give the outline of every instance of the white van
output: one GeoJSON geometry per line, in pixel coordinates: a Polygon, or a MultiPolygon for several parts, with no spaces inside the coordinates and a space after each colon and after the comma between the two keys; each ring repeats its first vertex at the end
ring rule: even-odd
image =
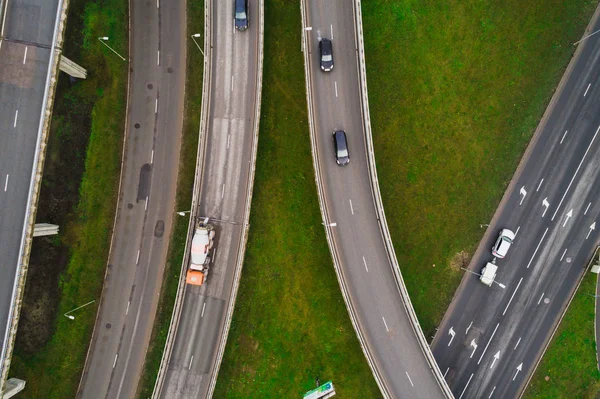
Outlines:
{"type": "Polygon", "coordinates": [[[490,262],[488,262],[484,267],[481,272],[480,279],[483,283],[489,286],[492,286],[493,282],[494,282],[497,270],[497,266],[490,262]]]}

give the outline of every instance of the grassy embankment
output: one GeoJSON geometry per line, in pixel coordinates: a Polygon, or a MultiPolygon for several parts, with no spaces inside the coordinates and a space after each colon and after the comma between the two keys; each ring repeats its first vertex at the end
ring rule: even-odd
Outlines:
{"type": "Polygon", "coordinates": [[[71,0],[68,23],[65,35],[65,55],[88,69],[88,80],[72,82],[62,73],[59,80],[38,215],[38,220],[60,223],[61,234],[54,237],[34,240],[23,310],[10,375],[25,379],[28,383],[22,397],[47,399],[74,397],[78,385],[95,319],[96,303],[78,311],[75,320],[69,320],[62,314],[100,296],[116,205],[126,104],[127,64],[99,43],[96,37],[106,35],[110,37],[110,45],[126,57],[128,50],[128,2],[121,0],[105,0],[97,1],[71,0]]]}
{"type": "Polygon", "coordinates": [[[571,44],[579,39],[595,8],[597,2],[588,0],[507,1],[489,2],[455,0],[448,2],[427,2],[374,0],[363,4],[369,95],[378,172],[386,213],[399,262],[409,293],[423,329],[428,337],[432,336],[452,297],[462,275],[458,267],[467,263],[485,231],[479,226],[489,222],[544,111],[575,49],[571,44]]]}
{"type": "MultiPolygon", "coordinates": [[[[173,226],[173,232],[169,246],[169,251],[156,319],[137,395],[138,399],[151,397],[160,364],[169,328],[174,305],[185,247],[185,242],[187,235],[188,217],[176,217],[173,226]]],[[[176,210],[190,210],[191,204],[198,144],[202,94],[203,56],[192,40],[188,40],[187,47],[186,87],[185,92],[185,105],[182,142],[176,198],[176,210]]],[[[204,1],[187,1],[187,31],[191,34],[204,31],[204,1]]],[[[203,38],[198,38],[198,44],[203,47],[203,38]]]]}
{"type": "Polygon", "coordinates": [[[215,398],[294,398],[315,387],[315,377],[322,381],[334,380],[339,398],[378,398],[380,394],[365,360],[348,317],[336,278],[321,222],[311,157],[304,82],[303,57],[300,48],[301,23],[299,5],[296,1],[266,0],[265,8],[265,44],[263,93],[256,175],[251,213],[249,241],[230,334],[216,388],[215,398]]]}

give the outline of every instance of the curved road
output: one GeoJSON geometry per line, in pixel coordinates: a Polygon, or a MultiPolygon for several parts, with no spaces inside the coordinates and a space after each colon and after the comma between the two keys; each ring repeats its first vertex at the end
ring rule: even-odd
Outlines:
{"type": "Polygon", "coordinates": [[[202,101],[209,101],[208,122],[205,141],[204,161],[201,166],[199,192],[195,192],[195,198],[199,198],[199,205],[194,211],[194,217],[211,217],[216,228],[216,240],[211,269],[206,283],[201,286],[185,286],[182,311],[164,379],[159,393],[161,398],[190,397],[210,397],[219,368],[222,354],[220,344],[224,344],[231,311],[237,290],[236,279],[239,275],[245,242],[244,225],[249,213],[249,200],[252,188],[256,146],[255,131],[258,127],[256,116],[260,105],[260,90],[256,87],[261,72],[262,40],[261,36],[260,1],[250,0],[250,23],[247,31],[240,32],[233,29],[233,1],[213,1],[210,18],[211,53],[210,94],[202,101]]]}
{"type": "Polygon", "coordinates": [[[99,312],[77,398],[130,398],[134,396],[141,373],[152,328],[165,264],[174,210],[176,185],[181,137],[185,72],[185,2],[171,0],[153,2],[132,0],[130,14],[131,22],[130,43],[131,55],[127,126],[117,217],[99,312]]]}
{"type": "Polygon", "coordinates": [[[345,284],[348,295],[347,304],[355,315],[357,332],[365,340],[363,350],[372,361],[371,366],[385,397],[429,399],[445,397],[422,351],[415,332],[412,328],[380,228],[370,183],[365,126],[362,110],[358,63],[358,48],[355,39],[357,34],[353,9],[346,0],[309,0],[306,7],[307,11],[306,26],[313,28],[307,32],[310,69],[307,77],[313,103],[309,105],[312,109],[317,152],[314,156],[321,175],[326,224],[335,223],[335,226],[328,226],[335,251],[334,256],[339,265],[338,276],[345,284]],[[335,161],[331,132],[345,129],[349,143],[350,165],[343,167],[338,166],[335,161]],[[328,73],[322,72],[319,67],[318,41],[320,37],[332,38],[335,64],[334,70],[328,73]]]}

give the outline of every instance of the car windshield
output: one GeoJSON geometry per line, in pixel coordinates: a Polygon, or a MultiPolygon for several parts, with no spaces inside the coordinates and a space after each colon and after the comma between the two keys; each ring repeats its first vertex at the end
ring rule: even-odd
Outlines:
{"type": "Polygon", "coordinates": [[[346,149],[341,149],[339,150],[338,151],[338,158],[343,158],[348,157],[348,150],[346,149]]]}
{"type": "Polygon", "coordinates": [[[322,61],[327,62],[332,61],[332,55],[328,54],[322,56],[322,61]]]}
{"type": "Polygon", "coordinates": [[[236,19],[241,20],[245,20],[246,18],[246,13],[242,11],[240,12],[236,12],[236,19]]]}

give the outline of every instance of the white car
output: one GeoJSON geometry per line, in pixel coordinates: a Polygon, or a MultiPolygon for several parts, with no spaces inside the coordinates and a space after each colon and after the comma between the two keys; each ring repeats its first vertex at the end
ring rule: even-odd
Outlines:
{"type": "Polygon", "coordinates": [[[503,229],[500,233],[498,238],[495,244],[492,248],[492,252],[493,256],[500,259],[505,257],[509,249],[512,244],[515,237],[515,233],[508,229],[503,229]]]}

